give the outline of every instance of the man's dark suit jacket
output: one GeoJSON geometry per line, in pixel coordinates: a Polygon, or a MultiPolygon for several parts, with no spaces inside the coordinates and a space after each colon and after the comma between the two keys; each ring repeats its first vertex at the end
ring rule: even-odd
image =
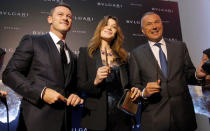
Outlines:
{"type": "MultiPolygon", "coordinates": [[[[65,71],[68,74],[66,79],[64,79],[64,75],[62,67],[60,55],[58,50],[52,39],[49,34],[39,36],[29,35],[24,36],[21,41],[14,54],[8,64],[3,74],[3,82],[14,90],[23,97],[21,107],[21,115],[24,119],[20,119],[20,124],[18,128],[25,128],[31,131],[59,131],[63,123],[64,117],[67,113],[67,108],[63,102],[50,105],[46,103],[41,100],[41,93],[45,87],[53,89],[60,93],[66,97],[74,90],[75,86],[76,65],[76,60],[74,54],[68,49],[70,53],[70,63],[65,71]]],[[[67,124],[70,125],[71,121],[67,124]]],[[[72,116],[68,116],[67,118],[72,116]]]]}
{"type": "MultiPolygon", "coordinates": [[[[98,67],[96,67],[97,61],[102,59],[101,58],[100,52],[99,50],[94,53],[92,58],[89,57],[87,48],[82,47],[81,49],[80,47],[80,54],[78,60],[78,65],[77,69],[78,69],[77,73],[78,79],[78,88],[81,92],[85,92],[86,94],[85,106],[81,123],[82,127],[85,127],[89,129],[96,130],[105,130],[107,125],[107,92],[104,88],[103,86],[104,86],[103,82],[96,86],[94,86],[94,82],[96,75],[98,67]]],[[[127,64],[122,64],[120,67],[120,73],[121,83],[123,87],[124,88],[128,88],[128,79],[127,68],[127,64]]]]}
{"type": "MultiPolygon", "coordinates": [[[[191,96],[188,89],[188,84],[196,84],[195,73],[195,69],[192,63],[185,43],[176,41],[171,41],[165,40],[167,49],[168,73],[168,78],[166,79],[163,74],[160,68],[158,67],[159,78],[161,81],[161,88],[160,92],[153,95],[143,102],[141,122],[141,127],[142,131],[168,131],[170,126],[171,116],[173,117],[174,125],[176,125],[179,130],[177,131],[191,131],[197,128],[194,110],[191,96]]],[[[157,66],[158,64],[154,55],[148,43],[146,43],[132,51],[129,63],[130,76],[131,80],[131,85],[139,88],[143,90],[148,82],[155,82],[157,78],[156,79],[157,66]]]]}

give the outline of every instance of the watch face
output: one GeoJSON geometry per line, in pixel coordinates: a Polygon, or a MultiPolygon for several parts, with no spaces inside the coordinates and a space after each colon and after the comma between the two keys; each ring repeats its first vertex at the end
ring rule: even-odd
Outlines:
{"type": "Polygon", "coordinates": [[[210,60],[208,60],[208,61],[204,63],[202,67],[205,72],[209,75],[210,75],[210,60]]]}

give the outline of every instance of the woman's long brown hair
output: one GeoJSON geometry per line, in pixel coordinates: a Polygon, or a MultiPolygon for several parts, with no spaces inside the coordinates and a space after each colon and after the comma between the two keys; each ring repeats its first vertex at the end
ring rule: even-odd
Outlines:
{"type": "Polygon", "coordinates": [[[100,36],[102,28],[107,25],[109,19],[112,19],[116,21],[117,25],[117,31],[115,36],[113,40],[111,41],[110,46],[114,53],[117,53],[114,55],[118,55],[115,57],[119,58],[122,63],[125,63],[127,61],[128,55],[128,54],[122,46],[124,40],[124,36],[122,31],[119,25],[118,20],[116,17],[112,16],[105,16],[99,23],[97,26],[97,27],[93,36],[90,41],[88,45],[88,53],[90,57],[93,57],[93,53],[99,48],[100,48],[101,44],[101,36],[100,36]]]}

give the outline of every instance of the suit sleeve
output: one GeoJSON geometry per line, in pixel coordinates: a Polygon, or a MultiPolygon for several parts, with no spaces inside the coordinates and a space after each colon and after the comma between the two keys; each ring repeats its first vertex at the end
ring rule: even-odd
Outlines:
{"type": "MultiPolygon", "coordinates": [[[[96,95],[96,96],[101,92],[100,83],[98,86],[94,86],[94,77],[92,78],[91,79],[88,73],[88,68],[89,70],[88,66],[92,66],[93,65],[88,65],[88,60],[93,60],[91,59],[90,59],[88,53],[87,48],[82,47],[82,48],[79,49],[80,51],[78,59],[77,68],[77,74],[78,80],[77,78],[78,90],[81,92],[83,92],[87,94],[88,95],[96,95]]],[[[95,76],[97,74],[91,74],[91,75],[95,76]]]]}
{"type": "Polygon", "coordinates": [[[28,35],[27,35],[23,37],[18,47],[17,47],[15,52],[9,62],[4,72],[2,77],[3,83],[10,87],[19,94],[25,99],[30,102],[36,105],[37,104],[40,102],[41,98],[41,93],[44,87],[42,87],[36,84],[32,81],[27,78],[27,76],[30,71],[31,66],[33,59],[33,55],[34,51],[33,50],[32,37],[28,35]]]}
{"type": "Polygon", "coordinates": [[[70,66],[72,66],[71,69],[72,67],[71,71],[72,75],[70,82],[70,85],[68,89],[67,91],[66,89],[66,96],[68,96],[72,93],[77,94],[79,95],[79,91],[78,93],[76,86],[77,88],[77,57],[74,53],[70,51],[70,57],[72,58],[70,58],[73,64],[70,66]]]}
{"type": "Polygon", "coordinates": [[[190,84],[194,85],[198,84],[198,82],[195,76],[195,72],[196,70],[193,64],[189,55],[189,53],[185,43],[183,44],[184,46],[184,55],[185,53],[184,60],[185,58],[184,62],[185,61],[184,65],[185,64],[184,68],[186,69],[184,69],[185,73],[186,79],[189,85],[190,84]]]}

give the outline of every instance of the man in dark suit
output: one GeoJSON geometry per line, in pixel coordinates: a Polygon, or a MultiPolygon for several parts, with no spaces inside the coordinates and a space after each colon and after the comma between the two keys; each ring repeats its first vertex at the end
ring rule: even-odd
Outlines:
{"type": "Polygon", "coordinates": [[[51,11],[48,17],[48,22],[50,25],[50,32],[44,35],[39,36],[29,35],[24,36],[21,41],[14,54],[8,64],[3,74],[3,82],[14,90],[23,97],[21,107],[20,121],[19,122],[18,130],[25,131],[23,130],[36,131],[51,131],[68,130],[69,125],[71,125],[69,113],[69,106],[75,106],[83,103],[83,99],[82,99],[77,95],[75,93],[76,64],[76,60],[75,56],[69,49],[65,43],[66,36],[72,25],[72,13],[70,8],[68,4],[62,3],[58,3],[51,11]]]}
{"type": "Polygon", "coordinates": [[[185,43],[177,41],[170,41],[163,38],[163,25],[160,16],[153,12],[148,12],[144,14],[141,20],[142,32],[148,38],[148,43],[138,47],[132,51],[129,63],[130,77],[132,86],[137,87],[142,91],[142,106],[141,127],[141,131],[191,131],[195,130],[197,126],[193,106],[192,99],[188,89],[188,84],[196,84],[197,81],[195,77],[195,69],[191,60],[185,43]]]}

